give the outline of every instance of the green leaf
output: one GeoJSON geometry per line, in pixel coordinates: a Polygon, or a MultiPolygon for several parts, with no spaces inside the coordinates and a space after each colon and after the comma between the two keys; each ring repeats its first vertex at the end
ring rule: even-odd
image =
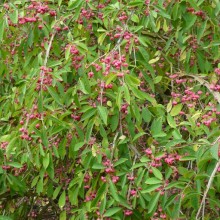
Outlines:
{"type": "Polygon", "coordinates": [[[135,141],[140,137],[146,134],[145,132],[141,132],[137,134],[136,134],[133,139],[132,141],[134,142],[135,141]]]}
{"type": "Polygon", "coordinates": [[[115,167],[127,161],[129,159],[125,158],[121,158],[114,163],[114,167],[115,167]]]}
{"type": "Polygon", "coordinates": [[[50,162],[50,155],[48,152],[45,157],[43,159],[43,166],[45,169],[46,170],[50,162]]]}
{"type": "Polygon", "coordinates": [[[17,168],[21,168],[22,166],[20,163],[16,162],[8,162],[7,165],[10,166],[17,168]]]}
{"type": "Polygon", "coordinates": [[[125,80],[126,84],[130,87],[136,87],[140,85],[140,80],[136,77],[133,76],[129,74],[126,74],[125,76],[125,80]]]}
{"type": "Polygon", "coordinates": [[[14,137],[9,143],[7,146],[6,150],[6,154],[7,158],[9,157],[14,148],[16,148],[17,141],[18,137],[14,137]]]}
{"type": "Polygon", "coordinates": [[[162,131],[162,119],[161,118],[158,118],[154,119],[152,124],[151,127],[151,132],[153,136],[160,134],[162,131]]]}
{"type": "Polygon", "coordinates": [[[161,180],[154,177],[150,178],[149,178],[144,182],[147,184],[152,185],[162,183],[162,181],[161,180]]]}
{"type": "Polygon", "coordinates": [[[131,87],[132,92],[133,92],[136,97],[142,100],[146,100],[152,103],[152,104],[156,104],[156,100],[153,98],[148,94],[144,92],[133,87],[131,87]]]}
{"type": "Polygon", "coordinates": [[[85,134],[86,141],[90,141],[88,140],[90,139],[93,128],[95,122],[93,118],[92,120],[90,120],[87,126],[86,135],[85,134]]]}
{"type": "Polygon", "coordinates": [[[49,143],[48,141],[47,132],[45,128],[43,128],[41,134],[41,138],[44,146],[48,147],[49,143]]]}
{"type": "Polygon", "coordinates": [[[43,111],[43,101],[42,92],[39,93],[38,104],[38,109],[39,113],[42,113],[43,111]]]}
{"type": "Polygon", "coordinates": [[[93,163],[92,169],[105,169],[105,166],[99,163],[95,163],[94,165],[93,163]]]}
{"type": "Polygon", "coordinates": [[[62,187],[60,186],[59,186],[54,190],[52,199],[55,200],[57,197],[62,187]]]}
{"type": "Polygon", "coordinates": [[[194,15],[190,15],[190,17],[188,13],[185,17],[185,26],[184,31],[186,31],[192,27],[195,23],[197,18],[198,17],[194,15]]]}
{"type": "Polygon", "coordinates": [[[131,20],[136,23],[139,23],[139,17],[135,14],[134,13],[131,17],[131,20]]]}
{"type": "Polygon", "coordinates": [[[144,61],[144,62],[148,63],[149,59],[149,55],[147,51],[145,51],[147,50],[142,47],[138,47],[138,50],[142,56],[142,57],[144,61]]]}
{"type": "Polygon", "coordinates": [[[0,23],[0,43],[2,41],[5,29],[5,20],[1,18],[0,23]]]}
{"type": "Polygon", "coordinates": [[[142,117],[145,122],[149,123],[151,121],[152,115],[150,111],[146,108],[143,108],[142,113],[142,117]]]}
{"type": "Polygon", "coordinates": [[[106,183],[103,183],[101,187],[100,186],[96,194],[96,198],[92,201],[92,206],[96,206],[98,202],[99,202],[102,197],[103,199],[103,195],[106,193],[107,185],[106,183]]]}
{"type": "Polygon", "coordinates": [[[170,112],[172,108],[172,100],[170,100],[169,103],[168,103],[166,108],[167,112],[170,112]]]}
{"type": "MultiPolygon", "coordinates": [[[[75,41],[74,44],[82,49],[86,51],[88,51],[88,49],[86,45],[86,44],[83,43],[78,41],[75,41]]],[[[78,49],[79,49],[79,48],[78,47],[78,49]]]]}
{"type": "Polygon", "coordinates": [[[153,173],[157,179],[158,177],[159,180],[163,180],[163,176],[161,172],[159,172],[161,171],[154,167],[150,168],[152,169],[153,173]]]}
{"type": "Polygon", "coordinates": [[[113,181],[109,180],[110,192],[113,198],[118,202],[120,201],[118,194],[118,192],[116,186],[111,182],[113,181]]]}
{"type": "Polygon", "coordinates": [[[98,106],[97,109],[98,107],[99,114],[101,118],[105,125],[107,125],[108,113],[107,108],[103,106],[98,106]]]}
{"type": "Polygon", "coordinates": [[[59,218],[59,220],[66,220],[67,215],[66,214],[66,210],[65,210],[61,212],[59,218]]]}
{"type": "Polygon", "coordinates": [[[9,135],[4,135],[0,137],[0,142],[9,142],[11,139],[11,134],[7,134],[9,135]]]}
{"type": "Polygon", "coordinates": [[[127,199],[126,199],[122,196],[120,194],[118,195],[119,199],[119,204],[127,208],[128,209],[133,209],[130,207],[132,206],[128,204],[127,199]]]}
{"type": "Polygon", "coordinates": [[[198,28],[198,32],[197,37],[198,42],[200,42],[200,41],[203,36],[204,32],[206,28],[207,23],[207,19],[206,21],[202,23],[202,25],[198,28]]]}
{"type": "Polygon", "coordinates": [[[158,202],[160,197],[160,192],[159,192],[155,194],[149,203],[148,208],[148,213],[151,213],[157,205],[158,202]]]}
{"type": "Polygon", "coordinates": [[[159,83],[162,79],[164,77],[160,76],[156,76],[158,77],[154,78],[154,82],[155,84],[159,83]]]}
{"type": "Polygon", "coordinates": [[[153,64],[160,60],[160,57],[156,57],[156,58],[149,60],[148,64],[149,62],[149,64],[153,64]]]}
{"type": "Polygon", "coordinates": [[[170,113],[171,116],[177,116],[180,112],[182,108],[182,104],[181,103],[176,105],[172,108],[172,109],[170,113]]]}
{"type": "Polygon", "coordinates": [[[74,146],[74,151],[77,151],[86,143],[82,142],[78,142],[80,143],[76,143],[74,146]]]}
{"type": "Polygon", "coordinates": [[[160,7],[156,5],[154,7],[159,10],[158,11],[157,13],[161,15],[163,17],[169,19],[171,19],[170,15],[163,9],[160,7]]]}
{"type": "Polygon", "coordinates": [[[108,74],[105,78],[106,84],[107,85],[108,85],[117,78],[117,75],[113,73],[108,74]]]}
{"type": "Polygon", "coordinates": [[[0,220],[13,220],[13,218],[8,216],[2,215],[0,215],[0,220]]]}
{"type": "MultiPolygon", "coordinates": [[[[142,44],[143,46],[148,47],[148,45],[146,44],[146,42],[149,44],[151,43],[148,41],[148,39],[146,39],[146,37],[139,36],[138,39],[141,45],[142,44]],[[147,41],[145,42],[145,41],[147,41]]],[[[147,56],[146,57],[148,57],[148,60],[147,61],[149,60],[149,55],[147,54],[147,56]]],[[[140,51],[140,52],[142,52],[140,51]]],[[[142,55],[143,56],[143,54],[142,55]]],[[[141,26],[142,27],[142,26],[141,26]]]]}
{"type": "Polygon", "coordinates": [[[43,192],[43,178],[40,178],[40,179],[37,184],[36,190],[38,195],[42,192],[43,192]]]}
{"type": "Polygon", "coordinates": [[[70,55],[70,51],[71,47],[69,46],[65,51],[65,59],[68,60],[70,55]]]}
{"type": "Polygon", "coordinates": [[[82,5],[83,1],[73,0],[71,1],[69,1],[68,6],[69,11],[70,10],[80,7],[82,5]]]}
{"type": "MultiPolygon", "coordinates": [[[[49,62],[48,60],[48,67],[53,67],[62,65],[62,61],[60,60],[56,61],[51,61],[49,62]]],[[[61,77],[61,79],[62,79],[62,78],[61,77]]]]}
{"type": "Polygon", "coordinates": [[[189,2],[189,3],[195,10],[199,10],[200,9],[197,5],[195,1],[196,0],[188,0],[185,2],[189,2]]]}
{"type": "Polygon", "coordinates": [[[61,6],[62,2],[62,0],[58,0],[58,5],[61,6]]]}
{"type": "Polygon", "coordinates": [[[178,160],[183,161],[192,161],[196,159],[196,157],[194,156],[186,156],[182,157],[178,160]]]}
{"type": "Polygon", "coordinates": [[[58,91],[57,93],[53,87],[48,87],[47,85],[47,89],[48,91],[55,101],[56,102],[61,105],[62,105],[62,103],[60,97],[58,95],[58,91]]]}
{"type": "Polygon", "coordinates": [[[12,22],[15,24],[18,22],[18,10],[14,10],[13,13],[9,13],[9,16],[12,22]]]}
{"type": "Polygon", "coordinates": [[[178,17],[179,16],[181,15],[178,13],[179,7],[180,4],[174,4],[172,12],[173,19],[176,20],[178,17]]]}
{"type": "Polygon", "coordinates": [[[115,208],[111,208],[107,210],[106,209],[105,215],[104,213],[103,217],[108,217],[112,216],[118,212],[122,210],[122,208],[118,207],[113,207],[115,208]]]}
{"type": "Polygon", "coordinates": [[[167,121],[170,126],[170,127],[175,128],[176,128],[176,123],[173,117],[168,113],[167,116],[167,121]]]}
{"type": "Polygon", "coordinates": [[[162,184],[154,184],[156,185],[151,185],[147,187],[143,190],[142,189],[141,193],[143,193],[143,194],[152,192],[162,186],[160,185],[162,184]]]}
{"type": "Polygon", "coordinates": [[[58,204],[61,210],[65,205],[66,201],[66,191],[65,192],[64,190],[59,198],[58,204]]]}
{"type": "Polygon", "coordinates": [[[130,99],[131,99],[130,95],[129,90],[126,84],[123,85],[124,95],[125,99],[130,106],[130,99]]]}
{"type": "Polygon", "coordinates": [[[101,45],[103,44],[103,42],[107,35],[105,34],[107,33],[103,33],[99,35],[98,40],[98,44],[101,45]]]}
{"type": "Polygon", "coordinates": [[[211,155],[212,155],[214,159],[218,160],[219,158],[218,154],[219,148],[219,144],[217,143],[213,145],[210,149],[211,155]]]}
{"type": "Polygon", "coordinates": [[[151,161],[151,159],[150,159],[146,156],[144,156],[140,158],[140,162],[145,163],[151,161]]]}
{"type": "Polygon", "coordinates": [[[141,0],[136,0],[131,2],[130,3],[129,1],[128,6],[134,7],[139,6],[141,6],[145,3],[141,0]]]}
{"type": "Polygon", "coordinates": [[[123,89],[124,88],[120,87],[118,88],[118,92],[116,96],[116,103],[118,107],[118,109],[121,109],[122,95],[123,89]]]}
{"type": "Polygon", "coordinates": [[[39,179],[39,176],[36,176],[33,180],[31,184],[31,188],[33,188],[37,183],[39,179]]]}
{"type": "Polygon", "coordinates": [[[80,79],[78,81],[79,85],[79,89],[85,94],[89,94],[89,92],[86,87],[84,82],[80,79]]]}

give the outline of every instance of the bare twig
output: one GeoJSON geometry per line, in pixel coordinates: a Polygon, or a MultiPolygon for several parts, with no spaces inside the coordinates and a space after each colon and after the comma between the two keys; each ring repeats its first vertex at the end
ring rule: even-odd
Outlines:
{"type": "Polygon", "coordinates": [[[135,154],[139,159],[141,156],[141,155],[137,149],[133,146],[132,145],[128,145],[128,146],[135,154]]]}
{"type": "MultiPolygon", "coordinates": [[[[49,59],[49,54],[51,49],[52,43],[56,33],[54,33],[56,32],[52,33],[49,43],[48,48],[47,48],[45,57],[43,65],[46,66],[47,65],[48,57],[49,59]]],[[[42,90],[43,83],[44,77],[44,72],[45,71],[41,70],[40,75],[42,75],[41,84],[41,92],[42,90]]]]}
{"type": "Polygon", "coordinates": [[[119,133],[117,132],[115,135],[112,145],[112,152],[111,159],[113,159],[115,148],[117,138],[119,133]]]}
{"type": "MultiPolygon", "coordinates": [[[[52,44],[54,38],[56,34],[56,32],[52,33],[52,34],[47,48],[45,57],[43,65],[46,67],[48,60],[52,44]]],[[[40,85],[40,93],[42,97],[43,95],[43,83],[45,75],[45,71],[43,70],[41,70],[40,73],[41,80],[40,85]]],[[[41,119],[42,123],[44,123],[43,121],[43,117],[44,117],[42,113],[41,115],[41,119]]]]}
{"type": "MultiPolygon", "coordinates": [[[[127,196],[127,200],[129,200],[130,196],[131,188],[132,184],[132,180],[129,185],[128,193],[127,196]]],[[[133,163],[133,167],[135,165],[137,157],[137,155],[135,155],[133,163]]],[[[134,168],[132,171],[131,177],[134,177],[134,168]]]]}
{"type": "Polygon", "coordinates": [[[132,14],[133,16],[134,11],[132,11],[128,19],[127,20],[126,24],[125,24],[123,29],[117,42],[115,46],[111,51],[104,54],[96,59],[91,63],[88,65],[86,65],[86,68],[88,68],[94,64],[99,60],[104,57],[111,54],[117,50],[121,43],[123,39],[124,34],[128,28],[128,23],[131,18],[132,14]]]}
{"type": "Polygon", "coordinates": [[[220,105],[220,96],[219,92],[217,92],[213,91],[210,87],[210,84],[200,76],[196,76],[191,74],[185,74],[182,76],[188,76],[193,78],[200,83],[200,84],[205,86],[214,97],[218,102],[220,105]]]}
{"type": "Polygon", "coordinates": [[[208,182],[207,187],[204,193],[201,204],[198,211],[196,216],[196,220],[200,219],[199,218],[200,213],[202,208],[203,208],[202,220],[203,219],[204,219],[205,202],[207,195],[207,194],[210,188],[214,178],[219,166],[220,166],[220,160],[219,160],[216,165],[213,171],[212,172],[212,173],[208,182]]]}
{"type": "MultiPolygon", "coordinates": [[[[202,209],[202,219],[204,219],[205,205],[205,201],[209,190],[214,179],[215,175],[217,171],[220,166],[220,160],[219,158],[218,162],[217,162],[215,167],[212,172],[208,182],[207,187],[203,195],[203,197],[198,211],[196,216],[196,220],[198,220],[202,209]]],[[[214,145],[220,140],[220,136],[211,144],[214,145]]]]}

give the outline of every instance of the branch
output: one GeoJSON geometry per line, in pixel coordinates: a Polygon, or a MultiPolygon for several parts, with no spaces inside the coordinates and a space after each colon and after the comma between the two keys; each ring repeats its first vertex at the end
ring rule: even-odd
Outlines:
{"type": "MultiPolygon", "coordinates": [[[[128,201],[130,197],[130,193],[132,185],[132,181],[130,181],[128,192],[127,197],[127,201],[128,201]]],[[[137,155],[135,155],[133,163],[133,167],[135,165],[137,157],[137,155]]],[[[132,172],[131,177],[134,177],[134,169],[132,169],[132,172]]]]}
{"type": "Polygon", "coordinates": [[[205,80],[198,76],[197,76],[190,74],[184,74],[184,76],[188,76],[193,78],[200,83],[200,84],[205,86],[210,92],[218,102],[220,105],[220,97],[219,93],[214,91],[210,88],[210,84],[205,80]]]}
{"type": "MultiPolygon", "coordinates": [[[[47,65],[48,57],[49,59],[49,54],[51,49],[52,43],[56,33],[52,33],[49,43],[48,47],[46,51],[45,59],[44,60],[44,64],[42,65],[46,66],[47,65]]],[[[41,92],[42,90],[43,83],[44,77],[44,72],[45,71],[41,70],[40,75],[42,75],[41,86],[41,92]]]]}
{"type": "MultiPolygon", "coordinates": [[[[200,213],[203,206],[203,210],[205,209],[205,202],[207,195],[208,192],[210,188],[214,178],[219,166],[220,166],[220,160],[219,160],[216,165],[212,173],[208,182],[206,191],[204,193],[201,204],[198,211],[196,216],[196,220],[200,219],[199,218],[200,213]]],[[[204,212],[203,212],[202,219],[204,219],[204,212]]]]}
{"type": "Polygon", "coordinates": [[[112,146],[112,150],[111,159],[113,159],[114,155],[115,147],[117,138],[119,133],[117,132],[116,132],[113,142],[112,146]]]}
{"type": "Polygon", "coordinates": [[[133,146],[132,145],[128,145],[129,148],[134,152],[136,157],[140,158],[141,156],[141,155],[137,149],[133,146]]]}
{"type": "MultiPolygon", "coordinates": [[[[53,40],[55,36],[56,32],[52,33],[49,43],[48,48],[47,48],[45,57],[43,65],[46,66],[47,64],[47,63],[49,56],[53,40]]],[[[44,69],[43,71],[42,69],[40,72],[40,78],[42,75],[40,86],[40,93],[43,98],[43,84],[45,73],[44,69]]],[[[41,116],[41,120],[43,124],[43,117],[44,117],[42,113],[41,116]]]]}
{"type": "MultiPolygon", "coordinates": [[[[196,216],[196,220],[200,219],[199,218],[200,213],[203,207],[202,218],[203,220],[204,218],[205,202],[208,192],[214,179],[215,175],[217,171],[220,166],[220,159],[219,159],[214,169],[213,170],[207,185],[207,187],[205,191],[202,199],[201,204],[198,211],[196,216]]],[[[220,140],[220,136],[211,144],[213,145],[215,144],[220,140]]]]}
{"type": "Polygon", "coordinates": [[[106,56],[111,54],[117,50],[121,43],[123,39],[124,34],[128,28],[128,23],[134,13],[134,11],[132,11],[128,19],[127,20],[126,24],[125,24],[123,29],[117,42],[113,49],[109,52],[107,52],[93,61],[93,62],[88,65],[84,66],[87,68],[88,68],[102,58],[106,56]]]}

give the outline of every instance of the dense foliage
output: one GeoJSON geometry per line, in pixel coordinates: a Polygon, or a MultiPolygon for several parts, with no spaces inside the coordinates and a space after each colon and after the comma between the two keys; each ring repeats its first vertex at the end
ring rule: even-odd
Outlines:
{"type": "Polygon", "coordinates": [[[65,0],[8,0],[0,4],[0,172],[0,219],[69,219],[73,220],[96,219],[138,219],[208,219],[220,217],[220,150],[219,146],[220,134],[219,124],[220,108],[220,0],[65,0]]]}

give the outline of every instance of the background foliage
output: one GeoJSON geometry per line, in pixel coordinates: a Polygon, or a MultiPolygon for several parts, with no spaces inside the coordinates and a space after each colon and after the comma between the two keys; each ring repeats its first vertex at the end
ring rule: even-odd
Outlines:
{"type": "Polygon", "coordinates": [[[68,0],[22,1],[4,1],[0,6],[0,144],[0,219],[70,219],[75,220],[96,219],[208,219],[220,217],[220,204],[219,145],[220,133],[219,126],[220,104],[220,58],[220,1],[188,0],[68,0]]]}

